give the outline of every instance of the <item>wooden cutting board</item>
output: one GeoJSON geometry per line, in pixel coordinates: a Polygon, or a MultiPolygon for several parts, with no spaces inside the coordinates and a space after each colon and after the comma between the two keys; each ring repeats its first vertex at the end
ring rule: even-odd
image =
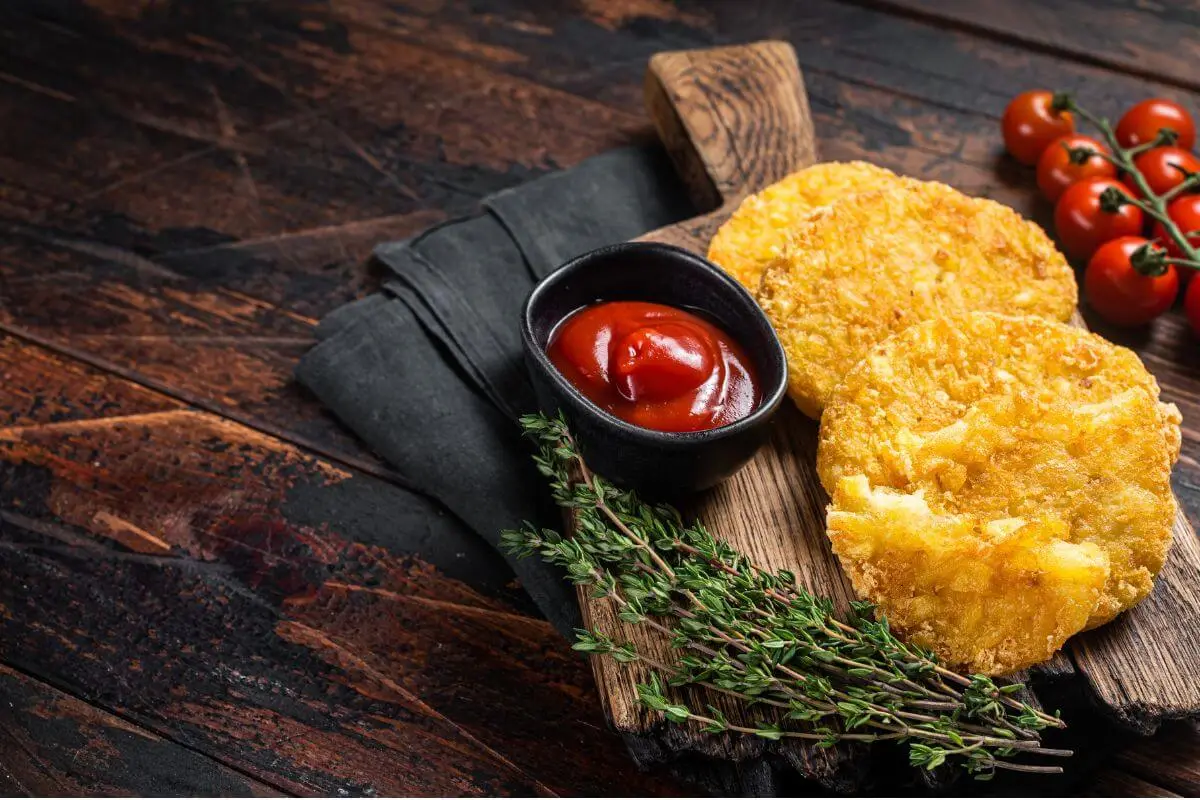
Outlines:
{"type": "MultiPolygon", "coordinates": [[[[646,235],[643,239],[679,245],[703,255],[714,232],[745,196],[819,159],[804,85],[793,49],[781,41],[741,46],[657,54],[651,59],[644,84],[647,108],[680,173],[701,208],[716,208],[713,212],[646,235]]],[[[1200,715],[1200,545],[1188,520],[1180,512],[1174,528],[1175,543],[1154,592],[1136,608],[1098,630],[1074,637],[1061,655],[1043,669],[1052,674],[1085,682],[1097,704],[1128,728],[1148,735],[1164,720],[1200,715]]],[[[825,495],[814,468],[818,426],[787,403],[778,415],[770,442],[741,472],[697,501],[696,512],[708,527],[763,567],[792,569],[815,592],[834,598],[843,608],[853,593],[825,539],[825,495]]],[[[668,726],[638,707],[634,685],[646,676],[641,667],[619,665],[606,658],[591,659],[607,715],[641,762],[661,761],[688,752],[740,762],[761,755],[766,747],[808,776],[834,787],[852,788],[866,761],[860,748],[819,749],[803,745],[768,743],[755,737],[714,737],[696,733],[688,726],[668,726]]],[[[665,640],[644,628],[620,623],[610,605],[579,593],[586,624],[612,634],[661,659],[671,657],[665,640]]],[[[727,702],[697,694],[688,700],[719,704],[732,719],[738,714],[727,702]]]]}

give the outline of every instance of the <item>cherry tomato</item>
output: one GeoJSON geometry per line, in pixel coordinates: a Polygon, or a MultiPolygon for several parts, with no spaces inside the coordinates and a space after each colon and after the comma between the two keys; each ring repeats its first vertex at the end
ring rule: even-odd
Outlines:
{"type": "Polygon", "coordinates": [[[1190,114],[1180,105],[1173,101],[1161,98],[1152,98],[1141,102],[1130,108],[1120,120],[1115,130],[1116,139],[1124,149],[1155,141],[1160,129],[1167,128],[1173,130],[1178,135],[1174,145],[1189,151],[1195,143],[1195,124],[1190,114]]]}
{"type": "MultiPolygon", "coordinates": [[[[1168,216],[1187,236],[1188,240],[1193,246],[1200,247],[1200,195],[1186,194],[1173,200],[1167,207],[1168,216]],[[1197,235],[1191,235],[1194,231],[1197,235]]],[[[1175,258],[1183,258],[1184,255],[1175,242],[1168,235],[1163,225],[1155,222],[1153,236],[1164,244],[1169,256],[1175,258]]],[[[1185,275],[1193,270],[1184,270],[1185,275]]]]}
{"type": "Polygon", "coordinates": [[[1070,112],[1054,110],[1053,105],[1053,93],[1045,90],[1035,90],[1020,94],[1009,103],[1002,118],[1002,131],[1006,148],[1021,164],[1034,165],[1048,145],[1055,140],[1074,131],[1074,121],[1070,112]]]}
{"type": "Polygon", "coordinates": [[[1088,262],[1084,278],[1084,287],[1088,302],[1103,318],[1115,324],[1126,326],[1142,325],[1162,314],[1173,304],[1179,289],[1178,277],[1174,265],[1167,265],[1165,274],[1157,276],[1144,275],[1133,268],[1130,256],[1149,241],[1139,236],[1126,236],[1103,243],[1088,262]]]}
{"type": "MultiPolygon", "coordinates": [[[[1141,154],[1134,159],[1134,165],[1142,174],[1150,188],[1157,195],[1163,194],[1183,181],[1188,173],[1200,171],[1200,160],[1190,152],[1181,148],[1172,146],[1154,148],[1141,154]]],[[[1130,189],[1134,196],[1141,196],[1131,176],[1126,175],[1123,180],[1130,189]]]]}
{"type": "Polygon", "coordinates": [[[1067,254],[1079,259],[1089,258],[1101,244],[1119,237],[1141,235],[1144,225],[1144,212],[1139,208],[1126,202],[1115,209],[1103,207],[1102,198],[1106,190],[1112,189],[1129,199],[1129,191],[1119,182],[1110,178],[1088,178],[1071,185],[1060,197],[1055,208],[1054,218],[1057,234],[1067,254]]]}
{"type": "Polygon", "coordinates": [[[1043,152],[1037,163],[1037,183],[1044,196],[1054,203],[1070,185],[1087,177],[1098,177],[1115,178],[1117,168],[1099,155],[1092,155],[1081,163],[1073,163],[1070,149],[1087,148],[1096,153],[1109,153],[1108,149],[1098,141],[1088,136],[1073,134],[1056,139],[1043,152]]]}
{"type": "Polygon", "coordinates": [[[1194,334],[1200,337],[1200,287],[1200,280],[1192,280],[1185,294],[1183,306],[1185,312],[1194,334]]]}

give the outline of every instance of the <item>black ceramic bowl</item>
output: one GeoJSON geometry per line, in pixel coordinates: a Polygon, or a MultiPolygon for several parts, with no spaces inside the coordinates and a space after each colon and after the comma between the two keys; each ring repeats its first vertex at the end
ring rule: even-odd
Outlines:
{"type": "Polygon", "coordinates": [[[770,420],[784,397],[787,381],[785,354],[768,320],[746,290],[712,263],[681,248],[655,243],[626,243],[598,249],[569,261],[534,288],[523,309],[523,340],[527,365],[542,410],[548,413],[564,412],[586,461],[596,473],[648,496],[671,498],[712,487],[741,468],[768,438],[770,420]],[[587,399],[557,371],[545,352],[556,325],[577,309],[600,300],[636,300],[661,303],[694,310],[716,323],[738,342],[752,360],[761,385],[762,400],[752,415],[713,430],[682,433],[662,432],[639,427],[612,416],[587,399]]]}

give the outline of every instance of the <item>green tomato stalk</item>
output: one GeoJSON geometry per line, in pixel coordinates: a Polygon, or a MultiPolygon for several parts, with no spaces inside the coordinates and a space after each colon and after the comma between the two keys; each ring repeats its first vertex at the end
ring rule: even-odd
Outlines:
{"type": "Polygon", "coordinates": [[[1184,175],[1184,180],[1168,191],[1160,195],[1153,192],[1145,177],[1134,163],[1137,156],[1153,148],[1174,144],[1178,134],[1169,129],[1162,129],[1155,140],[1130,148],[1122,148],[1109,121],[1094,114],[1081,106],[1067,93],[1055,93],[1053,107],[1057,110],[1071,112],[1089,123],[1100,132],[1111,153],[1096,152],[1088,148],[1071,148],[1070,156],[1073,163],[1081,163],[1093,155],[1099,156],[1115,166],[1120,173],[1128,175],[1140,193],[1143,199],[1135,199],[1118,190],[1108,189],[1101,198],[1101,209],[1113,213],[1126,203],[1141,209],[1149,217],[1161,224],[1167,235],[1183,254],[1185,258],[1171,258],[1158,242],[1151,242],[1138,249],[1131,257],[1132,267],[1143,275],[1156,276],[1164,274],[1169,264],[1200,271],[1200,253],[1189,239],[1188,235],[1198,235],[1200,231],[1185,232],[1168,216],[1167,207],[1170,201],[1183,194],[1200,188],[1200,174],[1178,168],[1184,175]]]}

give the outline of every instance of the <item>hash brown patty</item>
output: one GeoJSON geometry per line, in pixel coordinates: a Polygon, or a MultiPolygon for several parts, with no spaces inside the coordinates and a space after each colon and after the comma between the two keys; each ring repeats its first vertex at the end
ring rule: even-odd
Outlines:
{"type": "Polygon", "coordinates": [[[1148,595],[1170,547],[1176,504],[1168,479],[1180,448],[1180,415],[1175,405],[1159,402],[1159,386],[1134,353],[1082,329],[1039,318],[976,312],[916,324],[873,348],[831,395],[822,420],[817,465],[820,479],[833,498],[828,510],[828,535],[857,592],[878,604],[896,628],[953,664],[997,675],[1046,659],[1074,632],[1107,622],[1148,595]]]}
{"type": "Polygon", "coordinates": [[[944,184],[905,179],[890,188],[849,195],[814,213],[796,228],[784,251],[766,268],[756,297],[782,341],[788,359],[790,396],[806,414],[817,419],[834,387],[874,344],[913,324],[935,316],[975,310],[1034,315],[1065,322],[1077,304],[1077,288],[1071,268],[1040,227],[995,201],[970,197],[944,184]]]}
{"type": "Polygon", "coordinates": [[[893,172],[865,161],[820,163],[793,173],[745,199],[731,217],[719,228],[709,245],[708,258],[729,273],[753,293],[757,290],[763,271],[770,262],[781,254],[789,234],[815,210],[856,192],[877,189],[900,180],[893,172]]]}

